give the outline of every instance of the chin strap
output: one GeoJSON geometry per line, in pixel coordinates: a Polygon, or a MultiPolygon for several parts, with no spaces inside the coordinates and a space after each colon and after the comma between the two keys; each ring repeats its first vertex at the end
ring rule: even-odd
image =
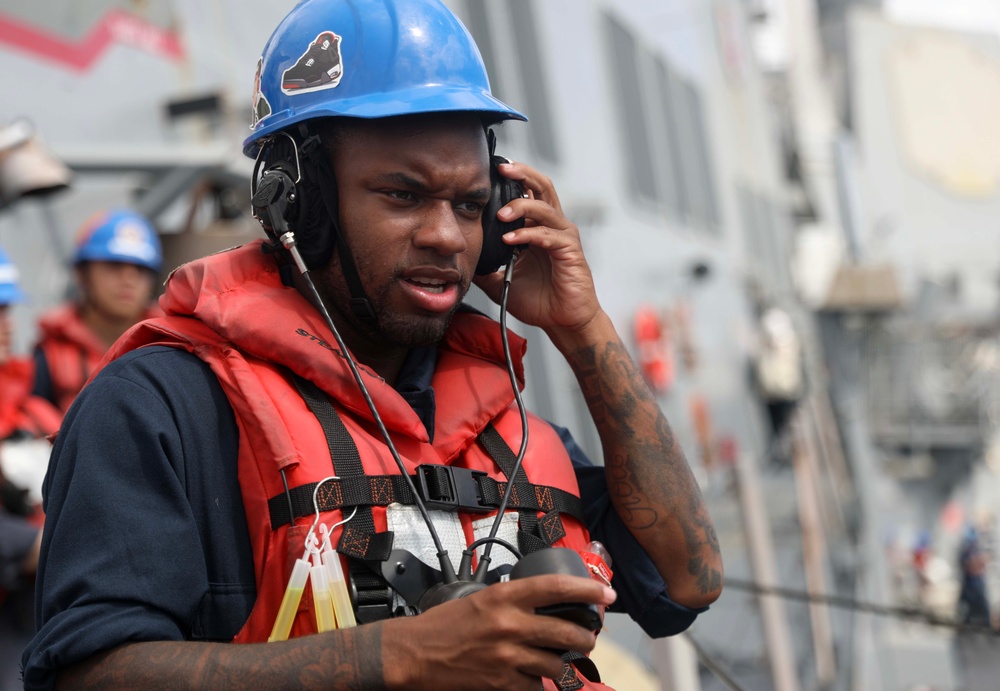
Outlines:
{"type": "Polygon", "coordinates": [[[319,136],[308,134],[308,129],[303,125],[302,129],[303,141],[300,150],[303,156],[312,164],[317,175],[317,182],[324,205],[331,221],[332,231],[336,238],[335,250],[338,254],[344,277],[351,296],[351,308],[354,314],[365,323],[375,324],[377,320],[376,314],[360,280],[353,256],[339,227],[339,207],[336,180],[329,158],[326,154],[319,136]]]}
{"type": "Polygon", "coordinates": [[[338,230],[336,234],[337,238],[336,250],[340,258],[341,265],[345,279],[351,295],[351,309],[358,318],[367,323],[375,324],[378,320],[375,312],[362,286],[353,257],[342,234],[338,230]]]}

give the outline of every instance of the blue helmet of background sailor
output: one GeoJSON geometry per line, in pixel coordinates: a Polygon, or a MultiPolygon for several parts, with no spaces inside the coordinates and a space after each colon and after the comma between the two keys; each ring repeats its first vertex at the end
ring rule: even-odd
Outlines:
{"type": "Polygon", "coordinates": [[[162,265],[162,251],[160,242],[155,230],[146,218],[135,212],[123,209],[118,209],[99,213],[89,219],[81,228],[77,237],[76,249],[73,260],[74,265],[89,261],[121,262],[140,266],[158,272],[162,265]]]}
{"type": "Polygon", "coordinates": [[[25,297],[20,288],[20,278],[18,270],[4,250],[0,247],[0,306],[3,306],[23,301],[25,297]]]}

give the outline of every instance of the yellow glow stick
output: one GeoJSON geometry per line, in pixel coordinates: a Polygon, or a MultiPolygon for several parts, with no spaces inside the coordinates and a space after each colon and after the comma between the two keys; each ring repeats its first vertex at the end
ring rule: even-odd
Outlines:
{"type": "Polygon", "coordinates": [[[345,580],[339,555],[333,550],[328,548],[323,553],[323,562],[327,572],[327,577],[339,628],[344,629],[356,626],[356,622],[345,580]]]}
{"type": "Polygon", "coordinates": [[[310,569],[310,563],[304,559],[297,559],[287,586],[273,628],[267,642],[287,640],[302,597],[310,569]]]}
{"type": "Polygon", "coordinates": [[[321,564],[319,553],[313,553],[312,558],[313,565],[310,570],[310,577],[318,632],[330,631],[337,628],[337,623],[335,618],[331,594],[327,580],[326,568],[321,564]]]}

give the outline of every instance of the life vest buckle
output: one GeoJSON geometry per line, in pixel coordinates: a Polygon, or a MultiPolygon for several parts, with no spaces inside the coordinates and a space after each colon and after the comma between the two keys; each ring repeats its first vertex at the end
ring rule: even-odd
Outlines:
{"type": "Polygon", "coordinates": [[[480,477],[488,477],[487,472],[458,467],[431,464],[424,464],[416,467],[416,487],[427,508],[448,511],[461,510],[474,513],[490,513],[494,507],[482,506],[482,492],[478,481],[480,477]]]}

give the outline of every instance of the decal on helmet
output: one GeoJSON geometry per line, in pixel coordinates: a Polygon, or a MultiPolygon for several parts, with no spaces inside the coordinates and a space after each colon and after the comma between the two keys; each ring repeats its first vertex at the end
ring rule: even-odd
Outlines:
{"type": "Polygon", "coordinates": [[[18,270],[13,264],[8,263],[6,264],[0,264],[0,285],[6,285],[17,284],[20,278],[18,270]]]}
{"type": "Polygon", "coordinates": [[[113,255],[120,257],[134,257],[145,262],[151,262],[156,258],[157,250],[149,240],[147,228],[136,221],[126,218],[115,226],[113,235],[108,242],[108,251],[113,255]]]}
{"type": "Polygon", "coordinates": [[[330,31],[321,32],[308,46],[297,62],[283,73],[281,91],[287,95],[293,95],[312,92],[323,89],[333,88],[339,85],[343,72],[340,47],[341,37],[330,31]]]}
{"type": "Polygon", "coordinates": [[[256,126],[259,121],[271,114],[271,108],[269,103],[261,91],[260,86],[261,74],[263,62],[263,57],[259,57],[257,63],[254,81],[251,105],[251,129],[256,126]]]}

